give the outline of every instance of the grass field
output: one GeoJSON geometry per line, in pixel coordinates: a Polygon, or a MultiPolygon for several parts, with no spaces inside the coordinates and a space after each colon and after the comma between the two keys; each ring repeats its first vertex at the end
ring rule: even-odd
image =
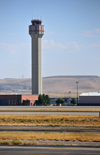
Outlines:
{"type": "Polygon", "coordinates": [[[15,139],[10,141],[8,140],[0,140],[0,145],[38,145],[38,142],[24,142],[18,139],[15,139]]]}
{"type": "Polygon", "coordinates": [[[25,125],[25,126],[29,125],[34,126],[34,125],[38,125],[57,126],[55,125],[60,126],[100,126],[100,118],[96,116],[77,116],[61,115],[0,115],[0,125],[25,125]]]}
{"type": "Polygon", "coordinates": [[[12,140],[16,139],[21,140],[42,140],[46,141],[48,140],[63,141],[80,141],[85,142],[83,141],[88,142],[100,142],[100,134],[88,133],[36,133],[30,132],[32,133],[24,132],[0,132],[0,139],[3,140],[12,140]]]}

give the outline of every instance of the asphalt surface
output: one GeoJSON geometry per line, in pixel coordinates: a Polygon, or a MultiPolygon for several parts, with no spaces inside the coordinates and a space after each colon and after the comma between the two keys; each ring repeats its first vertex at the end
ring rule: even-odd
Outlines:
{"type": "Polygon", "coordinates": [[[2,111],[4,112],[0,112],[0,115],[12,115],[10,114],[15,115],[44,115],[42,114],[47,115],[84,115],[95,116],[99,116],[99,112],[43,112],[45,111],[41,112],[43,111],[39,112],[30,112],[32,111],[28,112],[21,112],[23,111],[19,112],[17,112],[13,111],[15,112],[9,111],[11,112],[6,111],[2,111]]]}
{"type": "Polygon", "coordinates": [[[40,155],[45,155],[43,154],[50,155],[64,155],[62,154],[71,155],[90,155],[88,154],[93,155],[100,155],[100,148],[96,148],[84,147],[37,147],[33,146],[35,147],[17,146],[0,146],[0,155],[37,155],[35,154],[40,155]]]}
{"type": "Polygon", "coordinates": [[[18,109],[30,109],[28,108],[35,109],[49,109],[47,108],[52,109],[100,109],[100,106],[0,106],[0,109],[4,109],[2,108],[8,109],[6,108],[11,109],[15,109],[13,108],[18,109]]]}
{"type": "Polygon", "coordinates": [[[45,131],[52,132],[80,132],[78,133],[83,132],[91,132],[100,133],[100,127],[85,126],[52,126],[54,127],[50,126],[0,126],[0,131],[7,131],[11,132],[12,131],[16,131],[20,132],[18,131],[27,132],[47,132],[45,131]]]}

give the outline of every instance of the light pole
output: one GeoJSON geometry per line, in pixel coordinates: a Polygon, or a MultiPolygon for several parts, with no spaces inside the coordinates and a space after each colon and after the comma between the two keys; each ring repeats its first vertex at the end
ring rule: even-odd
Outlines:
{"type": "Polygon", "coordinates": [[[80,82],[76,82],[77,86],[77,105],[78,103],[78,83],[80,82]]]}

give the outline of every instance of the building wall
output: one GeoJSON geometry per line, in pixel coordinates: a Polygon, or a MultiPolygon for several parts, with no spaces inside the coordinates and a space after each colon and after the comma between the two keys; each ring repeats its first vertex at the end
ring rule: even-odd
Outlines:
{"type": "Polygon", "coordinates": [[[35,100],[38,100],[38,95],[0,95],[0,105],[3,106],[13,106],[24,105],[23,102],[24,100],[25,106],[27,102],[27,105],[34,105],[35,100]]]}
{"type": "Polygon", "coordinates": [[[0,95],[0,105],[4,105],[11,106],[21,105],[21,95],[0,95]]]}
{"type": "Polygon", "coordinates": [[[95,105],[100,105],[100,96],[79,96],[79,104],[77,105],[90,105],[93,106],[91,105],[97,106],[95,105]]]}
{"type": "Polygon", "coordinates": [[[21,97],[23,103],[23,100],[30,100],[30,105],[32,103],[33,106],[36,99],[37,101],[38,99],[38,95],[22,95],[22,99],[21,97]]]}

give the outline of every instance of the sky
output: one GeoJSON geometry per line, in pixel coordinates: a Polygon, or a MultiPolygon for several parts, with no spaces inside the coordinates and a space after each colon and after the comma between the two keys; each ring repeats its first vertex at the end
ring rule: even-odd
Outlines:
{"type": "Polygon", "coordinates": [[[100,76],[100,68],[99,70],[100,64],[100,0],[0,0],[0,79],[9,78],[31,78],[31,38],[29,34],[29,25],[31,25],[31,19],[41,19],[42,23],[45,27],[45,34],[42,39],[42,76],[45,77],[51,76],[84,75],[96,75],[100,76]]]}

